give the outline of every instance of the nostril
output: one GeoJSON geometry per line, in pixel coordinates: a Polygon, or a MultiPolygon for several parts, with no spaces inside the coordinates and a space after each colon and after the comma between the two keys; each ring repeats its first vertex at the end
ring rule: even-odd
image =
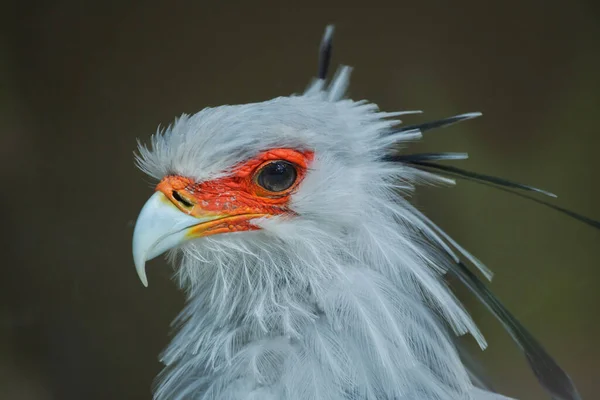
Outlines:
{"type": "Polygon", "coordinates": [[[193,204],[188,200],[181,196],[177,191],[173,191],[172,194],[173,198],[184,206],[187,207],[191,207],[193,204]]]}

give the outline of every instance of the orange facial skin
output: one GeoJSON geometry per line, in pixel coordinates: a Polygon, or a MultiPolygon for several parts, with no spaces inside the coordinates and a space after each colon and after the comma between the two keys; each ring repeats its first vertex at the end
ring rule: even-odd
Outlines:
{"type": "Polygon", "coordinates": [[[314,153],[310,151],[300,151],[284,148],[279,148],[264,152],[252,159],[235,166],[229,176],[205,182],[196,182],[191,178],[174,175],[165,176],[157,186],[155,190],[163,192],[166,197],[183,212],[201,219],[210,219],[191,228],[188,235],[198,237],[222,233],[255,230],[260,229],[251,224],[250,220],[257,218],[281,215],[290,213],[289,204],[290,198],[304,178],[308,166],[314,157],[314,153]],[[294,183],[286,190],[279,192],[272,192],[258,185],[256,178],[264,166],[276,160],[287,161],[295,166],[297,175],[294,183]]]}

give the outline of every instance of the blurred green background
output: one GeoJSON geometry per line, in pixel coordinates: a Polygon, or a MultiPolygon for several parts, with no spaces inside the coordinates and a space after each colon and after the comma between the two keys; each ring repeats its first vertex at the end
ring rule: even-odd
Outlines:
{"type": "MultiPolygon", "coordinates": [[[[599,220],[600,10],[599,1],[458,1],[320,2],[252,1],[206,2],[41,0],[2,2],[0,48],[0,210],[3,233],[0,275],[0,399],[150,399],[151,382],[161,367],[157,356],[169,341],[169,324],[182,307],[183,297],[170,280],[171,269],[161,260],[149,265],[150,287],[144,290],[135,273],[130,251],[133,222],[151,190],[148,180],[134,168],[132,157],[136,144],[183,112],[193,113],[206,106],[259,101],[303,90],[316,71],[317,47],[326,23],[337,24],[333,62],[355,66],[350,96],[372,100],[386,110],[423,109],[426,115],[406,117],[409,124],[468,111],[482,111],[485,117],[429,134],[413,151],[468,151],[472,158],[459,166],[543,187],[560,195],[556,203],[599,220]]],[[[497,273],[491,287],[569,372],[585,399],[599,398],[600,386],[600,292],[600,232],[538,205],[473,183],[459,182],[458,187],[421,189],[415,200],[418,206],[497,273]]],[[[466,294],[460,292],[489,341],[489,350],[476,353],[499,391],[523,399],[546,399],[526,364],[499,324],[466,294]]]]}

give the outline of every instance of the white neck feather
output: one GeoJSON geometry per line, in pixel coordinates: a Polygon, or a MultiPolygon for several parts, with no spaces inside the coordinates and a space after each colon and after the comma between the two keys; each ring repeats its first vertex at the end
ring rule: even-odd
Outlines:
{"type": "Polygon", "coordinates": [[[353,225],[355,230],[342,233],[303,221],[264,220],[256,222],[264,229],[256,232],[206,238],[183,250],[179,277],[188,294],[188,303],[178,319],[181,329],[163,355],[166,366],[155,397],[164,399],[471,399],[473,387],[442,320],[460,334],[470,332],[483,347],[484,341],[474,324],[440,278],[446,261],[437,259],[422,239],[424,235],[437,240],[435,231],[427,226],[423,216],[399,198],[373,208],[373,212],[363,217],[363,223],[353,225]]]}

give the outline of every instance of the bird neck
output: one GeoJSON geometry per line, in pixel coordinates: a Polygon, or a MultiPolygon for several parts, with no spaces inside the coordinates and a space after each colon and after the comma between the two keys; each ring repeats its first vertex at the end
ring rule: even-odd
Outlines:
{"type": "MultiPolygon", "coordinates": [[[[340,238],[331,246],[320,246],[321,252],[314,254],[305,249],[283,249],[278,252],[260,243],[253,247],[223,242],[238,250],[235,257],[216,256],[200,259],[197,253],[184,255],[180,273],[193,275],[195,284],[188,286],[188,303],[176,322],[182,327],[162,356],[166,366],[156,398],[172,398],[186,393],[203,398],[247,398],[240,393],[251,393],[261,398],[286,398],[295,399],[324,398],[461,398],[472,386],[449,335],[437,315],[443,315],[457,331],[466,331],[470,320],[437,275],[426,263],[425,251],[395,234],[396,243],[387,243],[386,231],[374,230],[340,238]],[[430,310],[432,304],[439,310],[436,314],[430,310]]],[[[403,231],[398,225],[394,231],[403,231]]]]}

